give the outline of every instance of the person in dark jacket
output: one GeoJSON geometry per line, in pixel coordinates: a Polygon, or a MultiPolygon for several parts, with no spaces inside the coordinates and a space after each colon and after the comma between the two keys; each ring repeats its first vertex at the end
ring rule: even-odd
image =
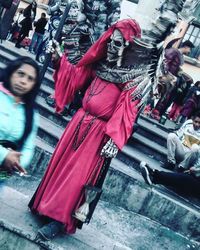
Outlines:
{"type": "Polygon", "coordinates": [[[21,47],[20,44],[23,40],[23,39],[29,35],[29,31],[32,30],[32,20],[30,16],[28,16],[24,18],[20,23],[21,27],[17,41],[15,45],[15,47],[19,48],[21,47]]]}
{"type": "Polygon", "coordinates": [[[168,116],[171,120],[176,121],[180,113],[182,107],[184,103],[184,100],[190,87],[193,82],[193,79],[187,74],[183,72],[182,72],[180,76],[178,77],[176,86],[172,92],[171,93],[172,96],[171,97],[169,101],[172,101],[173,103],[173,104],[168,116]]]}
{"type": "Polygon", "coordinates": [[[184,105],[188,99],[191,98],[196,91],[200,91],[200,81],[196,81],[194,85],[191,87],[190,88],[188,91],[188,92],[184,100],[184,105]]]}
{"type": "Polygon", "coordinates": [[[41,43],[42,42],[45,31],[45,27],[47,23],[46,15],[47,14],[43,13],[42,12],[40,20],[39,18],[38,21],[34,22],[35,30],[35,31],[32,38],[31,43],[29,47],[29,51],[32,53],[37,53],[39,46],[41,43]]]}
{"type": "Polygon", "coordinates": [[[36,15],[37,8],[37,4],[35,0],[33,0],[31,4],[26,7],[23,12],[24,17],[31,17],[33,21],[35,19],[36,15]]]}
{"type": "Polygon", "coordinates": [[[140,166],[141,168],[141,173],[145,181],[148,185],[152,185],[152,184],[156,185],[158,184],[173,188],[174,189],[180,193],[196,197],[200,197],[200,150],[194,150],[196,151],[190,153],[185,161],[183,166],[180,166],[181,169],[177,172],[172,172],[160,171],[156,169],[151,168],[146,162],[141,162],[140,166]]]}
{"type": "MultiPolygon", "coordinates": [[[[184,56],[182,55],[188,55],[194,47],[193,43],[191,41],[187,40],[188,41],[183,42],[179,49],[174,48],[166,49],[165,51],[163,63],[163,69],[165,73],[165,74],[169,73],[178,78],[180,75],[182,70],[181,67],[184,63],[184,56]]],[[[158,119],[159,120],[162,115],[165,114],[166,111],[173,101],[173,95],[172,91],[176,91],[177,85],[175,84],[173,88],[170,88],[170,91],[165,94],[166,99],[162,100],[159,100],[152,112],[152,118],[158,119]]]]}

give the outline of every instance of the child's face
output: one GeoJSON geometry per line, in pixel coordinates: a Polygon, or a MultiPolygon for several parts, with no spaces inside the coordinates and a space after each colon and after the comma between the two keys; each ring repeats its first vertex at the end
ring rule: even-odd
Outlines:
{"type": "Polygon", "coordinates": [[[193,124],[194,130],[196,130],[200,129],[200,117],[195,117],[193,120],[193,124]]]}

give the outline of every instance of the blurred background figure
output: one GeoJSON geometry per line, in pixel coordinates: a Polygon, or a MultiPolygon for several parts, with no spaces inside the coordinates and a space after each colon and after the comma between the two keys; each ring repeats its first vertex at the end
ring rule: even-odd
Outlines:
{"type": "Polygon", "coordinates": [[[24,40],[24,38],[28,37],[29,35],[30,30],[32,30],[32,20],[31,16],[27,16],[18,24],[21,26],[20,29],[16,44],[15,43],[15,47],[19,48],[21,47],[20,43],[24,40]]]}
{"type": "Polygon", "coordinates": [[[35,30],[32,38],[31,43],[29,47],[29,51],[32,53],[37,53],[38,49],[38,48],[40,45],[43,39],[43,38],[45,31],[45,27],[47,23],[46,14],[44,13],[42,13],[41,16],[40,20],[39,18],[35,23],[34,21],[35,30]]]}
{"type": "Polygon", "coordinates": [[[31,17],[34,22],[36,16],[37,10],[37,2],[34,0],[33,0],[31,4],[30,4],[25,8],[23,13],[24,15],[24,17],[31,17]]]}
{"type": "Polygon", "coordinates": [[[0,175],[5,174],[12,175],[16,171],[24,174],[31,161],[33,155],[38,124],[38,115],[35,111],[35,100],[40,86],[39,79],[39,67],[35,61],[28,57],[21,57],[9,63],[7,67],[1,72],[0,77],[1,84],[0,85],[0,128],[1,126],[0,135],[0,175]]]}
{"type": "Polygon", "coordinates": [[[151,116],[155,119],[160,120],[161,116],[165,114],[166,111],[170,106],[174,100],[174,95],[172,94],[176,92],[178,87],[180,87],[178,83],[181,83],[179,78],[183,75],[181,67],[184,63],[184,59],[183,55],[188,55],[193,47],[195,46],[188,40],[181,45],[179,49],[173,48],[166,49],[165,52],[163,61],[162,65],[164,74],[166,75],[170,75],[175,78],[172,80],[173,84],[171,84],[171,86],[165,94],[164,93],[165,97],[158,101],[158,102],[152,112],[151,116]]]}

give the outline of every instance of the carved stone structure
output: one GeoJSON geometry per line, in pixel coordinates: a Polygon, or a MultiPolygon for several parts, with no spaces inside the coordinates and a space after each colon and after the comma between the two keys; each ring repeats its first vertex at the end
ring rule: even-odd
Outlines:
{"type": "Polygon", "coordinates": [[[90,25],[90,29],[93,38],[95,42],[105,30],[106,31],[108,27],[115,23],[119,18],[120,14],[120,8],[121,0],[94,0],[96,1],[88,0],[83,0],[84,6],[83,13],[85,14],[90,25]]]}
{"type": "MultiPolygon", "coordinates": [[[[120,15],[120,8],[121,0],[97,0],[93,1],[89,0],[71,0],[71,7],[68,18],[66,20],[63,30],[62,39],[64,48],[68,50],[68,57],[71,63],[76,64],[81,58],[91,45],[94,42],[100,37],[102,33],[108,29],[108,27],[115,23],[119,19],[120,15]]],[[[65,1],[54,1],[49,9],[51,9],[52,13],[58,10],[58,8],[62,9],[62,3],[65,1]]]]}
{"type": "Polygon", "coordinates": [[[176,25],[179,19],[183,20],[189,23],[193,18],[192,14],[197,6],[198,6],[199,2],[198,0],[179,0],[175,1],[171,0],[163,0],[157,10],[157,15],[158,15],[155,21],[152,21],[151,25],[148,28],[144,33],[146,36],[156,42],[162,41],[168,34],[170,34],[176,25]]]}

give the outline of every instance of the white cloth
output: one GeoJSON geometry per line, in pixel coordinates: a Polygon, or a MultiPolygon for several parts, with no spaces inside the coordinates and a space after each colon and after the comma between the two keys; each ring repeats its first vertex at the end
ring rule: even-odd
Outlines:
{"type": "Polygon", "coordinates": [[[186,136],[190,136],[194,138],[195,140],[196,138],[196,142],[195,143],[199,145],[200,143],[200,129],[196,130],[194,130],[193,121],[190,119],[188,120],[182,125],[180,129],[176,131],[176,133],[178,137],[181,141],[181,143],[185,144],[184,143],[186,139],[186,136]]]}
{"type": "Polygon", "coordinates": [[[174,133],[169,133],[168,136],[167,140],[167,144],[168,156],[167,154],[168,161],[175,163],[183,161],[185,158],[187,153],[191,152],[191,150],[200,149],[199,142],[200,144],[200,129],[196,130],[194,130],[193,122],[190,118],[190,120],[188,120],[183,124],[181,128],[174,133]],[[187,144],[188,136],[190,139],[190,137],[194,139],[195,143],[191,143],[190,147],[188,143],[187,144]]]}

